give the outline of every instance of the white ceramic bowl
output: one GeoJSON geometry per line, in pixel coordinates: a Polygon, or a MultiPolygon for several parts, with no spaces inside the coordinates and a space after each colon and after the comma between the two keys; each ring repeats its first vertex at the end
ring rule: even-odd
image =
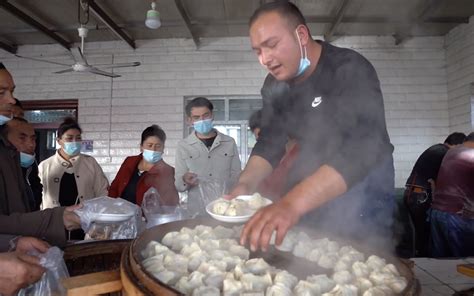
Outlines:
{"type": "MultiPolygon", "coordinates": [[[[207,205],[206,208],[207,213],[213,218],[220,221],[230,223],[242,223],[248,221],[253,215],[257,211],[254,211],[247,215],[235,216],[231,216],[219,215],[212,212],[213,205],[220,200],[215,200],[207,205]]],[[[247,201],[251,199],[253,195],[240,195],[235,198],[242,200],[247,201]]],[[[262,198],[265,200],[265,206],[266,206],[272,203],[272,201],[266,198],[262,198]]]]}

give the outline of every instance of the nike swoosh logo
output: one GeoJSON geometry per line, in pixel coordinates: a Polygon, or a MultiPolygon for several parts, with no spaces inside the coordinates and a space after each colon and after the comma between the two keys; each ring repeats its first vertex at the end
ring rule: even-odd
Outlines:
{"type": "Polygon", "coordinates": [[[311,104],[312,107],[314,108],[321,104],[322,102],[322,98],[321,96],[319,97],[315,97],[311,104]]]}

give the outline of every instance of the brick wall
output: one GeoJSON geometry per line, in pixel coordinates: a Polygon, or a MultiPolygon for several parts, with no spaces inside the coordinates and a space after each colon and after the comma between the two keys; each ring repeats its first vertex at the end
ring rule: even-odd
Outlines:
{"type": "Polygon", "coordinates": [[[446,49],[447,77],[448,93],[448,103],[450,123],[450,129],[452,132],[457,131],[468,133],[474,130],[474,114],[473,110],[474,102],[474,15],[468,24],[464,24],[456,27],[445,37],[446,49]]]}
{"type": "MultiPolygon", "coordinates": [[[[120,41],[87,43],[86,53],[90,63],[101,63],[141,61],[142,67],[116,69],[123,77],[112,80],[101,76],[74,74],[57,75],[50,72],[62,69],[58,66],[18,59],[2,51],[0,57],[13,74],[17,85],[16,96],[22,100],[79,98],[79,121],[84,131],[83,139],[94,139],[95,156],[111,180],[114,176],[125,156],[138,153],[140,132],[149,124],[156,123],[164,128],[168,136],[164,159],[173,165],[176,144],[183,134],[183,100],[184,96],[211,95],[258,95],[265,73],[250,50],[248,38],[223,38],[219,39],[205,39],[201,48],[196,51],[192,41],[183,39],[149,40],[137,41],[138,50],[133,51],[120,41]]],[[[443,37],[411,39],[396,47],[391,37],[349,37],[336,40],[335,45],[354,48],[368,58],[374,65],[379,75],[385,100],[386,117],[390,135],[395,148],[396,186],[402,186],[414,162],[420,153],[429,146],[442,140],[450,130],[446,73],[446,56],[443,37]]],[[[55,45],[20,46],[20,55],[48,58],[61,62],[70,62],[66,51],[55,45]]]]}

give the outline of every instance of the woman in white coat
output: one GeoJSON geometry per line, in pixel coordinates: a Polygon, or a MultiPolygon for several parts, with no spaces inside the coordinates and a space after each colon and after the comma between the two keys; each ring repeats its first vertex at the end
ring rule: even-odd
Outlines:
{"type": "Polygon", "coordinates": [[[107,196],[109,183],[100,166],[95,159],[91,156],[80,153],[81,145],[81,135],[82,131],[77,122],[68,117],[58,128],[57,137],[57,142],[60,147],[53,156],[43,161],[39,165],[39,174],[43,188],[43,198],[42,209],[51,208],[59,206],[68,206],[77,204],[84,200],[100,196],[107,196]]]}

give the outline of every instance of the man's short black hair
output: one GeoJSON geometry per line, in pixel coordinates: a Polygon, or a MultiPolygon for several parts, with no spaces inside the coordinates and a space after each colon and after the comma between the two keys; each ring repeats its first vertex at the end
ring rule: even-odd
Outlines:
{"type": "Polygon", "coordinates": [[[463,133],[459,132],[454,132],[448,136],[444,142],[445,144],[452,145],[457,145],[461,144],[465,141],[466,137],[467,136],[463,133]]]}
{"type": "Polygon", "coordinates": [[[303,25],[307,27],[305,19],[298,7],[294,4],[288,1],[283,1],[279,0],[281,1],[277,1],[266,3],[261,6],[254,12],[249,21],[249,26],[250,28],[253,24],[260,16],[270,12],[276,12],[288,20],[288,24],[293,27],[290,29],[295,29],[299,25],[303,25]]]}
{"type": "Polygon", "coordinates": [[[4,136],[7,137],[7,136],[10,131],[9,129],[11,128],[10,125],[13,121],[18,121],[24,123],[29,123],[25,118],[19,117],[13,117],[9,122],[8,120],[7,124],[3,125],[0,133],[4,136]]]}
{"type": "Polygon", "coordinates": [[[472,132],[466,136],[465,141],[466,142],[474,142],[474,132],[472,132]]]}
{"type": "Polygon", "coordinates": [[[262,122],[262,111],[263,110],[259,109],[252,114],[249,119],[249,127],[252,132],[257,128],[261,128],[262,122]]]}
{"type": "Polygon", "coordinates": [[[57,132],[57,137],[60,138],[61,138],[64,133],[71,129],[75,129],[79,130],[80,133],[82,133],[82,130],[79,125],[76,121],[75,119],[69,117],[65,119],[64,120],[60,125],[57,132]]]}
{"type": "Polygon", "coordinates": [[[5,69],[6,71],[6,68],[3,63],[0,62],[0,70],[5,69]]]}
{"type": "Polygon", "coordinates": [[[211,102],[211,101],[204,97],[196,97],[187,104],[185,108],[186,113],[189,118],[191,115],[191,109],[195,107],[207,107],[212,113],[213,109],[213,105],[211,102]]]}
{"type": "Polygon", "coordinates": [[[166,140],[166,135],[163,129],[159,126],[154,124],[146,128],[145,129],[142,133],[141,138],[141,145],[143,145],[143,142],[147,140],[146,139],[152,136],[155,136],[159,138],[162,142],[164,144],[166,140]]]}

